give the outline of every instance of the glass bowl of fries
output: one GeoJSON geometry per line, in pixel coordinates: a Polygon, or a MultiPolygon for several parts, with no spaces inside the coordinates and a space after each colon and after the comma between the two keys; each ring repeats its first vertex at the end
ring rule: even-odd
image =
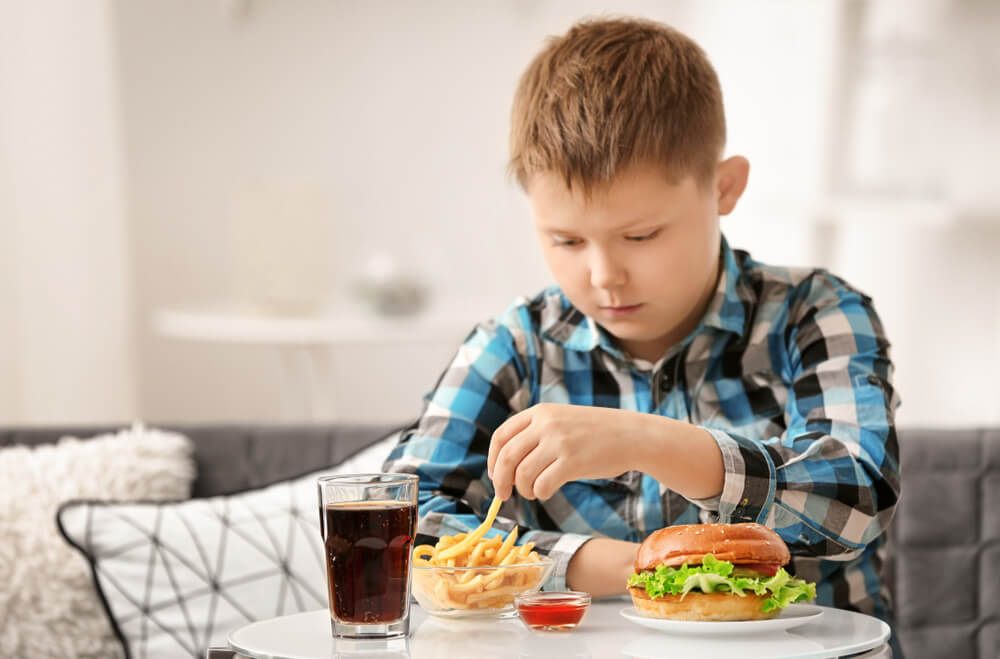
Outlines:
{"type": "Polygon", "coordinates": [[[501,505],[500,498],[494,498],[483,523],[471,532],[441,536],[435,545],[421,545],[413,549],[412,593],[422,608],[434,615],[448,617],[496,616],[509,617],[518,615],[513,601],[516,595],[537,591],[549,576],[554,566],[554,560],[535,551],[533,542],[516,545],[518,530],[517,525],[505,536],[485,537],[496,518],[501,505]]]}
{"type": "Polygon", "coordinates": [[[531,562],[514,562],[502,565],[458,566],[413,565],[412,592],[417,601],[429,614],[447,617],[473,617],[477,616],[512,617],[518,615],[513,601],[516,595],[537,591],[549,576],[555,563],[550,557],[537,555],[531,562]]]}

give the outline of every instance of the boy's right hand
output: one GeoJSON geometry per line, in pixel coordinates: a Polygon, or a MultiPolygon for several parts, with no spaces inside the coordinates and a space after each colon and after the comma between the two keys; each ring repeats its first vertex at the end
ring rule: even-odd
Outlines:
{"type": "Polygon", "coordinates": [[[494,432],[489,448],[487,468],[496,493],[503,501],[511,496],[514,486],[525,499],[549,499],[564,484],[573,480],[613,478],[631,470],[637,470],[649,475],[665,486],[688,498],[705,499],[720,495],[724,484],[725,470],[721,451],[714,437],[704,428],[658,415],[617,409],[563,404],[541,403],[513,415],[494,432]]]}
{"type": "Polygon", "coordinates": [[[630,463],[635,453],[629,445],[643,435],[636,426],[644,415],[608,408],[542,403],[513,415],[494,432],[489,450],[487,467],[497,496],[505,500],[511,496],[514,486],[527,499],[549,499],[565,482],[587,478],[613,478],[635,467],[630,463]]]}

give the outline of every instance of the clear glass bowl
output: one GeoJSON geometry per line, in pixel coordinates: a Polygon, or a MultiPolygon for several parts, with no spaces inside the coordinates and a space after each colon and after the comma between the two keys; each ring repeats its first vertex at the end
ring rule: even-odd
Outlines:
{"type": "Polygon", "coordinates": [[[549,576],[554,566],[554,561],[546,556],[540,556],[540,561],[506,566],[448,567],[413,566],[412,592],[418,603],[430,614],[445,617],[474,617],[478,616],[509,617],[516,615],[514,600],[517,595],[537,591],[549,576]]]}
{"type": "Polygon", "coordinates": [[[523,622],[531,628],[536,630],[557,631],[569,631],[579,624],[591,602],[590,593],[575,591],[551,591],[542,592],[523,593],[515,597],[515,606],[523,622]]]}

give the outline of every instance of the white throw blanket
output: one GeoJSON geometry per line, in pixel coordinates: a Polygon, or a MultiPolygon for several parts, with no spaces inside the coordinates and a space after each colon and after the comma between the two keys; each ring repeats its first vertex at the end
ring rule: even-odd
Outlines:
{"type": "Polygon", "coordinates": [[[63,540],[56,525],[56,511],[61,504],[71,499],[120,500],[167,500],[188,498],[195,473],[191,442],[180,435],[137,427],[87,440],[64,438],[56,444],[34,447],[17,446],[0,449],[0,656],[9,659],[81,658],[105,659],[123,655],[97,596],[87,561],[63,540]]]}

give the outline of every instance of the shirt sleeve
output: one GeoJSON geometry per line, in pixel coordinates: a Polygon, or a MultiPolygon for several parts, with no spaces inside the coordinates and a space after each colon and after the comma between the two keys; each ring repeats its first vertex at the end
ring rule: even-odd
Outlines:
{"type": "Polygon", "coordinates": [[[825,272],[815,275],[804,288],[802,300],[791,306],[789,326],[785,333],[787,348],[787,378],[791,385],[785,410],[786,430],[780,437],[762,438],[745,437],[721,430],[708,428],[721,449],[725,470],[724,488],[717,501],[695,501],[699,506],[716,505],[720,522],[756,521],[775,529],[795,554],[845,561],[855,558],[886,529],[892,517],[900,490],[898,450],[893,413],[900,403],[891,383],[889,345],[871,300],[825,272]]]}
{"type": "MultiPolygon", "coordinates": [[[[494,322],[478,326],[465,341],[431,393],[419,419],[401,435],[401,441],[391,453],[383,467],[385,471],[419,475],[418,542],[433,544],[441,536],[471,531],[482,522],[494,495],[494,489],[487,473],[487,457],[492,434],[508,417],[531,404],[531,373],[534,368],[534,358],[522,331],[513,332],[505,325],[494,322]]],[[[545,588],[551,590],[566,590],[565,575],[569,560],[589,536],[520,527],[517,545],[532,541],[539,553],[548,554],[556,563],[545,588]]],[[[516,492],[502,507],[489,536],[508,532],[515,526],[520,499],[516,492]]]]}

